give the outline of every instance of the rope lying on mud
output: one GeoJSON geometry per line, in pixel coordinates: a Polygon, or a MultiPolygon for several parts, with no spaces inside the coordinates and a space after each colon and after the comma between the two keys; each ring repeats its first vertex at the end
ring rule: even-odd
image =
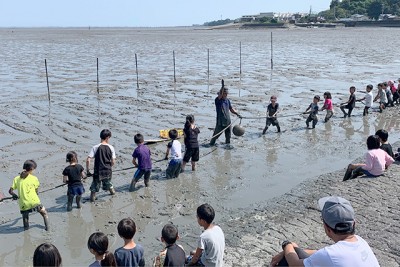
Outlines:
{"type": "MultiPolygon", "coordinates": [[[[261,119],[272,118],[274,117],[266,116],[258,116],[256,117],[242,117],[242,119],[261,119]]],[[[289,117],[296,116],[304,114],[305,113],[296,113],[294,114],[283,115],[281,116],[275,118],[278,118],[289,117]]]]}

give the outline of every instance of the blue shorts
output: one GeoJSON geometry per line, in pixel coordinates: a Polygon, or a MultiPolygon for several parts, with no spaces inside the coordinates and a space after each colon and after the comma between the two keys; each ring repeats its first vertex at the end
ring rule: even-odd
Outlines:
{"type": "Polygon", "coordinates": [[[137,169],[133,177],[133,179],[137,182],[144,174],[144,179],[145,181],[149,181],[150,180],[151,170],[152,169],[148,170],[142,169],[137,169]]]}
{"type": "Polygon", "coordinates": [[[78,195],[78,196],[82,195],[85,191],[85,190],[82,184],[78,185],[80,184],[76,185],[68,186],[67,195],[71,195],[74,196],[78,195]]]}

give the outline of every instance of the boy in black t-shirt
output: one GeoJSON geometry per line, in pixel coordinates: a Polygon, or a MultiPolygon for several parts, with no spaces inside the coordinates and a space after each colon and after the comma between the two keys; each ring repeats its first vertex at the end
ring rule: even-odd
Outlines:
{"type": "Polygon", "coordinates": [[[177,239],[179,239],[178,230],[173,224],[168,224],[163,227],[161,234],[162,234],[161,240],[165,245],[165,249],[161,251],[159,255],[155,257],[153,266],[157,267],[166,266],[185,266],[186,257],[183,248],[179,245],[176,244],[177,239]]]}
{"type": "Polygon", "coordinates": [[[374,134],[377,135],[379,137],[381,145],[380,148],[385,151],[393,158],[395,158],[392,148],[392,147],[388,141],[388,133],[386,130],[380,129],[374,134]]]}
{"type": "Polygon", "coordinates": [[[267,112],[266,125],[262,133],[263,134],[265,134],[269,126],[272,124],[272,125],[277,127],[277,131],[279,134],[280,130],[280,126],[279,123],[277,119],[277,115],[279,111],[279,104],[275,101],[277,101],[277,97],[275,96],[271,96],[270,101],[272,102],[268,105],[267,110],[267,112]]]}
{"type": "Polygon", "coordinates": [[[340,108],[344,115],[344,118],[349,117],[351,117],[352,110],[354,109],[356,100],[355,92],[356,90],[355,86],[351,86],[349,90],[350,92],[349,100],[346,102],[340,105],[340,108]],[[348,109],[348,111],[346,114],[345,109],[348,109]]]}
{"type": "Polygon", "coordinates": [[[111,137],[111,131],[107,129],[103,129],[100,134],[101,142],[100,144],[93,146],[87,158],[86,163],[87,176],[92,176],[89,170],[90,166],[90,162],[91,158],[94,158],[94,166],[93,181],[90,187],[91,194],[90,197],[90,201],[93,202],[95,201],[95,195],[100,189],[101,183],[103,190],[108,190],[112,196],[115,194],[115,190],[111,182],[112,176],[112,166],[114,165],[116,156],[115,155],[115,151],[113,146],[109,144],[109,140],[111,137]]]}

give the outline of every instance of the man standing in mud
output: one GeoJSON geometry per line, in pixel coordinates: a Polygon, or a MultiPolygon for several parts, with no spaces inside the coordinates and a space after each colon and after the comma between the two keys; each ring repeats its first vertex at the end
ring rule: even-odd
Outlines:
{"type": "Polygon", "coordinates": [[[92,176],[89,170],[90,166],[90,162],[91,158],[94,158],[94,166],[93,181],[90,187],[91,194],[90,197],[90,201],[94,202],[96,198],[96,192],[99,192],[102,183],[103,190],[108,190],[112,196],[115,194],[115,190],[111,182],[112,174],[112,166],[114,165],[116,156],[115,151],[113,146],[109,144],[109,140],[111,137],[111,131],[107,129],[103,129],[100,134],[101,141],[98,145],[93,146],[87,158],[86,163],[87,177],[92,176]]]}
{"type": "Polygon", "coordinates": [[[224,80],[222,80],[222,86],[215,100],[216,114],[217,112],[216,126],[214,131],[213,136],[210,142],[210,146],[213,146],[224,130],[225,134],[225,143],[230,145],[231,131],[231,123],[230,112],[231,112],[241,118],[241,116],[237,113],[235,109],[232,108],[230,100],[227,98],[228,94],[228,88],[224,86],[224,80]]]}

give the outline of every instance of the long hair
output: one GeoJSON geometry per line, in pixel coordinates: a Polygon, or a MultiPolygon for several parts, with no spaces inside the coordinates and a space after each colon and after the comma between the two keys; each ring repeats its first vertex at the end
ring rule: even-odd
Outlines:
{"type": "Polygon", "coordinates": [[[34,160],[26,160],[23,165],[23,170],[20,174],[20,176],[22,179],[26,178],[29,174],[29,172],[37,168],[37,164],[36,163],[34,160]]]}
{"type": "Polygon", "coordinates": [[[101,266],[117,266],[116,263],[115,257],[114,257],[113,253],[109,252],[108,249],[108,238],[104,233],[100,232],[95,232],[89,237],[87,245],[88,245],[88,248],[93,250],[98,254],[101,256],[104,256],[103,260],[101,260],[101,266]]]}
{"type": "Polygon", "coordinates": [[[192,123],[193,125],[194,121],[194,116],[192,115],[187,115],[186,117],[186,121],[184,127],[186,130],[190,129],[192,123]]]}

